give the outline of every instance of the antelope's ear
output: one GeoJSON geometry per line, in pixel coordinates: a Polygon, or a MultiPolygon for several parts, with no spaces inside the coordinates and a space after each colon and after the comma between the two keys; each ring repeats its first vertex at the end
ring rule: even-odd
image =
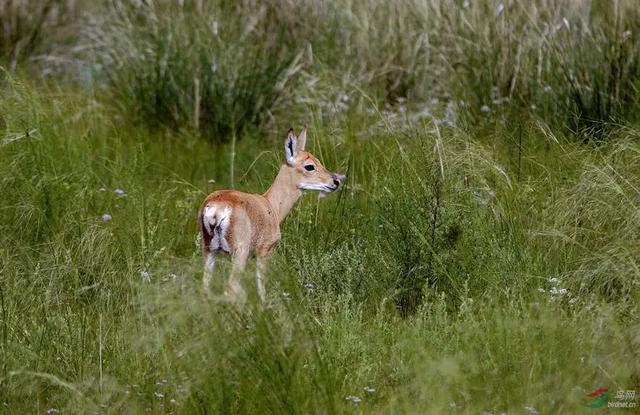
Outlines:
{"type": "Polygon", "coordinates": [[[305,126],[300,133],[297,139],[298,140],[297,145],[297,151],[303,151],[305,150],[306,140],[306,126],[305,126]]]}
{"type": "Polygon", "coordinates": [[[288,132],[287,137],[285,141],[285,156],[286,160],[289,165],[294,165],[298,150],[297,139],[291,127],[288,132]]]}

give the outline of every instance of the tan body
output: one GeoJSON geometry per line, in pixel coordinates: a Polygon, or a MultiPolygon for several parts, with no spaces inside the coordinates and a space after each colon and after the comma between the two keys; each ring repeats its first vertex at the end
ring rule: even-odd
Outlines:
{"type": "Polygon", "coordinates": [[[221,252],[229,254],[233,257],[233,266],[225,294],[242,302],[247,298],[241,283],[241,274],[251,253],[255,253],[257,260],[256,282],[258,291],[262,301],[266,301],[266,293],[264,283],[268,258],[281,236],[280,224],[306,189],[324,192],[336,191],[345,176],[332,173],[325,169],[313,155],[305,151],[306,131],[302,131],[299,137],[295,137],[291,129],[285,142],[286,162],[282,165],[272,185],[264,195],[248,193],[232,190],[223,190],[212,193],[205,200],[198,214],[202,243],[204,263],[204,272],[203,283],[205,292],[209,292],[209,288],[215,264],[216,255],[221,252]]]}

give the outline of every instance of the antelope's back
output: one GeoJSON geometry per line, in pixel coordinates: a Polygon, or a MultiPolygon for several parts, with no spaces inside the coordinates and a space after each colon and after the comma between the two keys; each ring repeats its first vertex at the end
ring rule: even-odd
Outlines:
{"type": "Polygon", "coordinates": [[[254,248],[264,238],[271,239],[271,234],[278,232],[278,222],[267,201],[262,195],[232,190],[220,190],[209,195],[205,200],[200,210],[199,217],[202,224],[204,214],[207,209],[213,209],[217,212],[228,212],[230,221],[227,233],[230,244],[234,246],[245,245],[250,248],[254,248]]]}

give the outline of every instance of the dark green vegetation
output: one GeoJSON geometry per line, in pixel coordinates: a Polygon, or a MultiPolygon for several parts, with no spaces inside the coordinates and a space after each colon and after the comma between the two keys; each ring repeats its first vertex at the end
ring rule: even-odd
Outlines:
{"type": "MultiPolygon", "coordinates": [[[[481,414],[586,413],[584,392],[601,386],[616,390],[640,390],[640,127],[638,123],[638,17],[632,3],[535,1],[526,7],[495,2],[340,2],[330,4],[273,2],[185,2],[184,6],[117,1],[81,9],[99,22],[85,28],[75,15],[63,14],[67,2],[5,2],[0,25],[24,31],[0,40],[1,61],[22,73],[1,72],[0,94],[0,412],[42,414],[53,408],[68,413],[450,413],[481,414]],[[208,192],[228,187],[261,192],[268,187],[282,160],[284,132],[305,122],[309,124],[309,148],[331,169],[349,175],[344,190],[323,200],[307,194],[286,221],[267,281],[272,307],[264,312],[256,305],[251,266],[245,281],[253,298],[243,311],[200,294],[201,262],[195,223],[196,208],[208,192]],[[54,10],[40,25],[33,18],[46,3],[54,10]],[[57,68],[54,56],[79,59],[72,67],[57,68]],[[23,12],[31,20],[14,25],[23,12]]],[[[221,263],[215,288],[219,293],[229,264],[221,263]]]]}

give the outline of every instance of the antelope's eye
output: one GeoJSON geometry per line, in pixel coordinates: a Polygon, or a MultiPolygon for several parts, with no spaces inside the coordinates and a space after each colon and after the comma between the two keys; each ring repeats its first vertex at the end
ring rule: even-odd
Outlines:
{"type": "Polygon", "coordinates": [[[313,165],[305,165],[304,167],[306,171],[313,171],[315,170],[315,166],[313,165]]]}

